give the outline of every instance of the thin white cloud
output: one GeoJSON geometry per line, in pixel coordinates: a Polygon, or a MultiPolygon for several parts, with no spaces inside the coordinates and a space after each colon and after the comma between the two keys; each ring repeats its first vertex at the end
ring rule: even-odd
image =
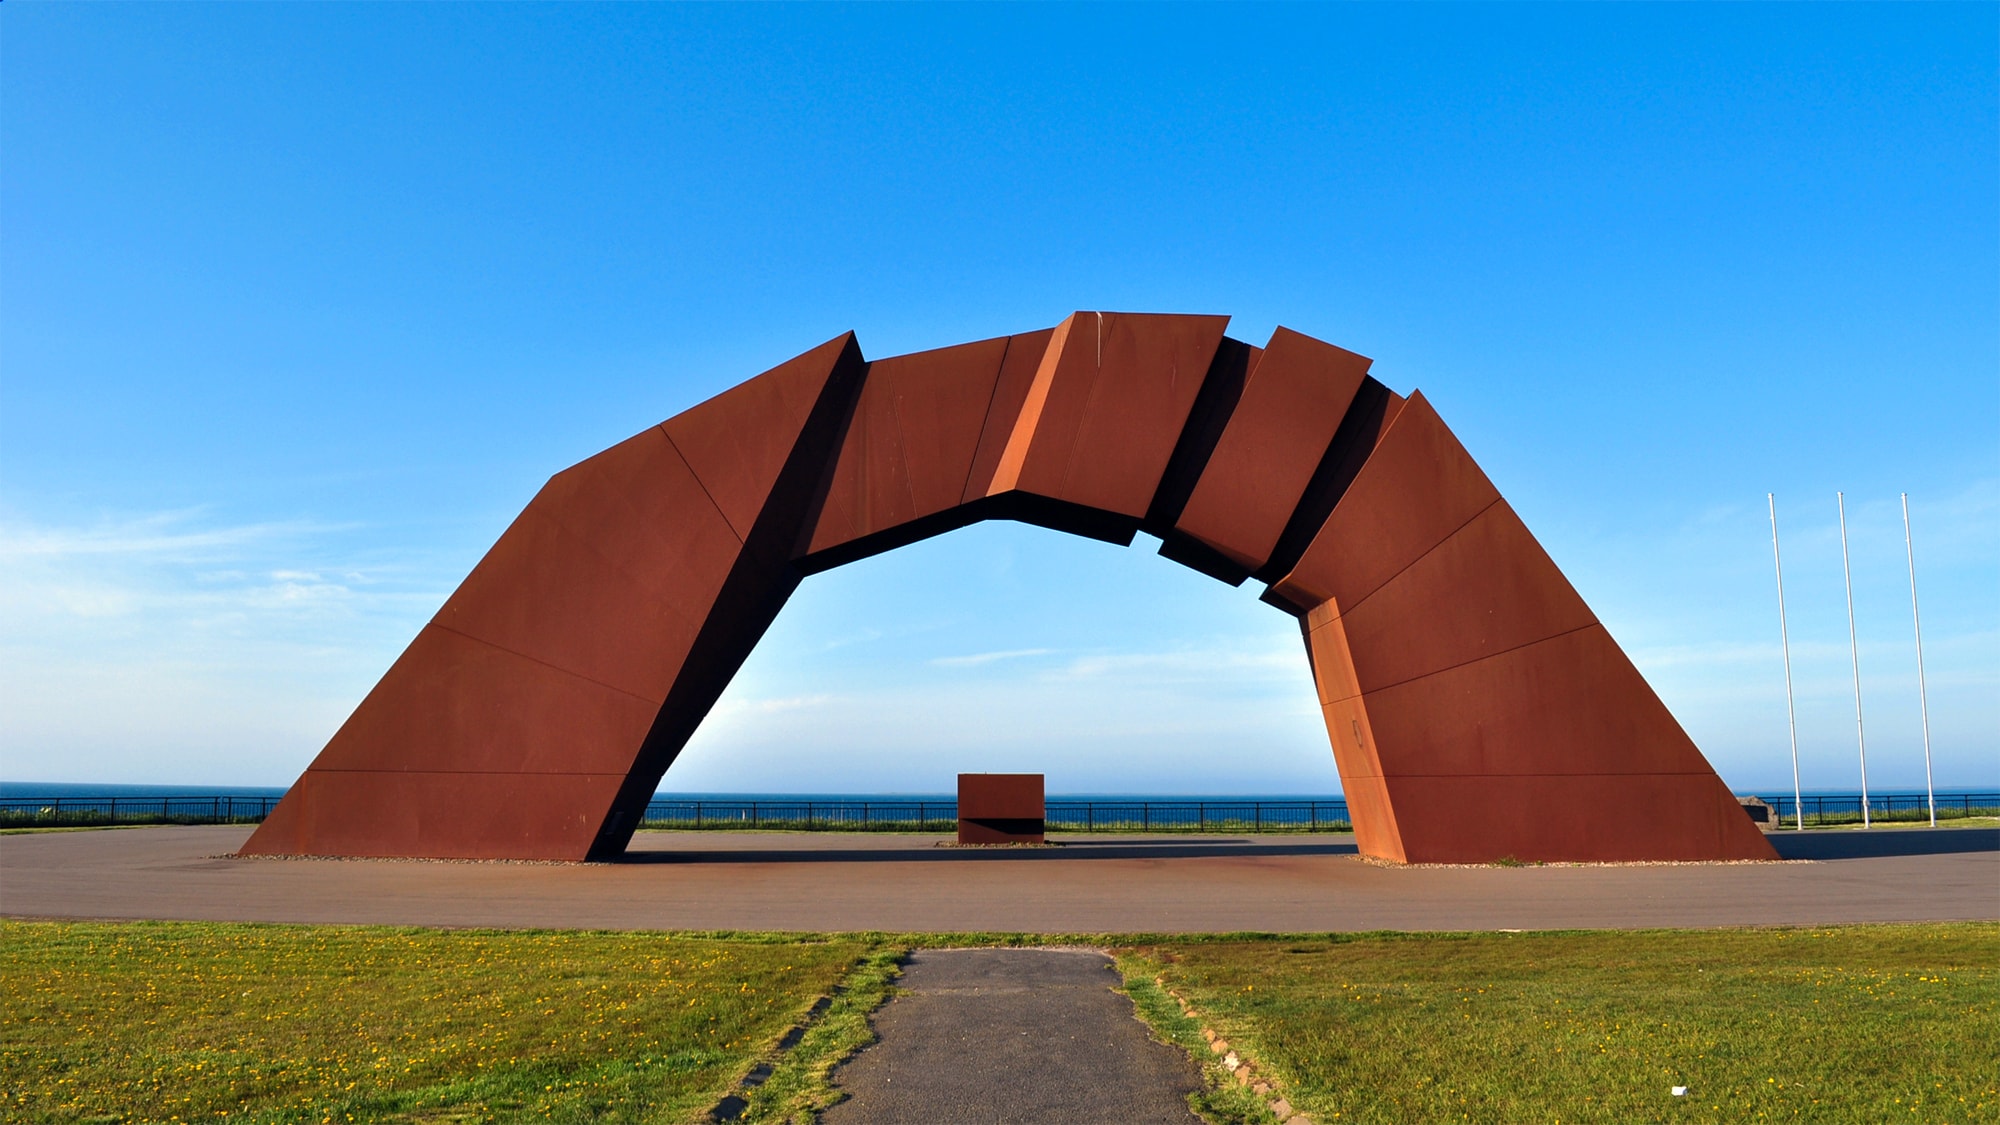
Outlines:
{"type": "Polygon", "coordinates": [[[246,777],[278,781],[304,764],[438,603],[450,579],[402,558],[384,559],[341,527],[302,519],[228,524],[195,509],[69,522],[0,519],[0,776],[151,776],[191,763],[236,761],[246,777]]]}
{"type": "Polygon", "coordinates": [[[1029,648],[1023,649],[1006,650],[937,658],[928,661],[932,666],[946,667],[966,667],[979,666],[1001,661],[1029,658],[1053,654],[1054,650],[1046,648],[1029,648]]]}
{"type": "Polygon", "coordinates": [[[99,555],[154,556],[177,559],[213,555],[259,543],[317,535],[348,529],[340,526],[297,520],[190,529],[183,526],[200,519],[201,509],[186,509],[104,521],[89,527],[36,526],[15,521],[0,522],[0,560],[40,558],[51,559],[99,555]]]}
{"type": "Polygon", "coordinates": [[[828,651],[859,644],[865,644],[880,640],[883,636],[882,630],[869,628],[851,635],[832,639],[825,642],[822,647],[824,651],[828,651]]]}
{"type": "Polygon", "coordinates": [[[1105,653],[1082,656],[1050,674],[1051,679],[1095,679],[1121,677],[1155,681],[1170,680],[1181,681],[1219,678],[1242,679],[1293,679],[1303,674],[1308,664],[1301,646],[1289,643],[1279,647],[1244,647],[1214,646],[1150,652],[1105,653]]]}
{"type": "Polygon", "coordinates": [[[835,696],[825,693],[818,694],[758,700],[752,704],[757,711],[768,714],[779,713],[822,707],[834,701],[835,696]]]}
{"type": "Polygon", "coordinates": [[[349,610],[377,604],[402,610],[404,602],[436,601],[436,591],[411,589],[409,581],[389,580],[402,566],[361,567],[336,557],[351,526],[296,520],[204,526],[199,508],[108,518],[89,525],[38,524],[17,519],[0,519],[0,622],[22,629],[36,619],[146,617],[170,628],[239,613],[319,613],[338,606],[349,610]]]}

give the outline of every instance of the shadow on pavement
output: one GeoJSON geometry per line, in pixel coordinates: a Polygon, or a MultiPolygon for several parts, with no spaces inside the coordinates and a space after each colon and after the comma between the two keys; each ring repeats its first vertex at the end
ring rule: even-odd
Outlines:
{"type": "Polygon", "coordinates": [[[1111,860],[1264,856],[1334,856],[1359,854],[1351,836],[1338,841],[1261,841],[1239,838],[1192,841],[1063,841],[1049,847],[945,847],[917,844],[904,848],[769,848],[750,850],[663,849],[629,850],[615,862],[631,864],[686,863],[811,863],[1040,861],[1111,860]]]}
{"type": "Polygon", "coordinates": [[[1986,852],[2000,852],[2000,828],[1919,828],[1915,829],[1874,829],[1786,831],[1772,832],[1768,838],[1783,859],[1830,860],[1986,852]]]}
{"type": "MultiPolygon", "coordinates": [[[[658,849],[634,848],[613,862],[629,864],[699,863],[716,864],[788,863],[867,863],[1120,860],[1249,857],[1343,856],[1359,854],[1352,836],[1335,840],[1289,839],[1267,840],[1243,837],[1184,840],[1059,840],[1049,847],[942,847],[914,841],[904,847],[766,847],[742,850],[680,847],[658,849]]],[[[1768,837],[1781,858],[1789,860],[1832,860],[2000,852],[2000,828],[1824,830],[1773,833],[1768,837]]]]}

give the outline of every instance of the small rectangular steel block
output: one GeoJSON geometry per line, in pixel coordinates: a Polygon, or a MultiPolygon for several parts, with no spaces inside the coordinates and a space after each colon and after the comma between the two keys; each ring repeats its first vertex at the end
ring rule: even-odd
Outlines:
{"type": "Polygon", "coordinates": [[[960,844],[1043,843],[1045,824],[1044,774],[958,774],[958,806],[957,839],[960,844]]]}

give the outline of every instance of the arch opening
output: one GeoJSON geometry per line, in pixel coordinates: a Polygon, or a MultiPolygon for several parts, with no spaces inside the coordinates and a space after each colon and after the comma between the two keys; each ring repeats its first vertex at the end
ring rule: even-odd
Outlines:
{"type": "Polygon", "coordinates": [[[1263,348],[1226,338],[1224,317],[1082,312],[1051,329],[867,362],[850,332],[555,475],[396,662],[243,849],[255,853],[602,859],[621,853],[660,779],[803,577],[983,520],[1010,519],[1128,546],[1142,530],[1159,538],[1164,556],[1229,583],[1262,582],[1262,599],[1298,619],[1328,736],[1364,853],[1396,861],[1772,859],[1772,851],[1693,744],[1420,393],[1404,398],[1368,376],[1368,359],[1280,327],[1263,348]]]}
{"type": "Polygon", "coordinates": [[[1050,794],[1189,796],[1334,795],[1339,788],[1295,619],[1257,601],[1255,587],[1231,587],[1153,556],[1158,545],[1142,534],[1131,550],[1010,521],[986,521],[805,579],[664,776],[661,794],[950,794],[957,772],[1045,773],[1050,794]]]}

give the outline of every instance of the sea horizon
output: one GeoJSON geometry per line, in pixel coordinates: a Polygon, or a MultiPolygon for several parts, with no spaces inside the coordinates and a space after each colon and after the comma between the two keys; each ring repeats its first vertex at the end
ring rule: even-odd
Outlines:
{"type": "MultiPolygon", "coordinates": [[[[110,798],[214,797],[281,798],[289,786],[195,785],[85,782],[32,782],[0,781],[0,801],[39,798],[105,799],[110,798]]],[[[944,791],[866,792],[664,791],[655,791],[652,800],[861,802],[868,801],[956,801],[956,793],[944,791]]],[[[1048,800],[1142,801],[1345,801],[1344,792],[1308,793],[1062,792],[1048,792],[1048,800]]],[[[1870,786],[1870,797],[1922,797],[1927,791],[1921,786],[1870,786]]],[[[2000,791],[2000,782],[1980,785],[1937,784],[1935,793],[1983,793],[2000,791]]],[[[1791,796],[1790,786],[1731,788],[1739,796],[1791,796]]],[[[1809,797],[1859,797],[1859,788],[1803,788],[1802,794],[1809,797]]]]}

